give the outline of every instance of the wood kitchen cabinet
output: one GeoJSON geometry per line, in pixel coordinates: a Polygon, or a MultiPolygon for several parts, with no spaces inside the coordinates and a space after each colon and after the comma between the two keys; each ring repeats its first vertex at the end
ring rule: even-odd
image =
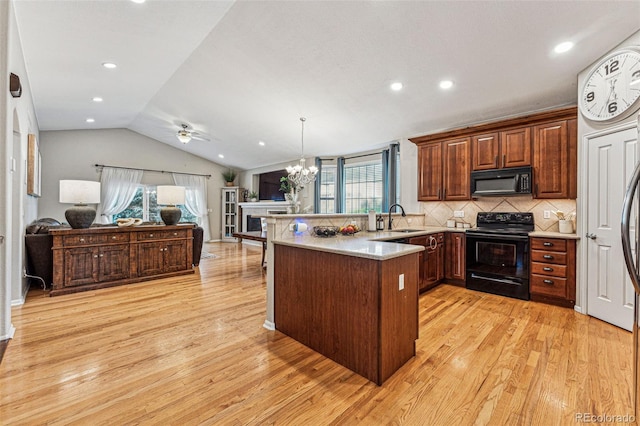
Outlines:
{"type": "Polygon", "coordinates": [[[53,281],[50,296],[137,282],[156,278],[193,273],[192,264],[193,243],[192,239],[193,225],[186,225],[164,226],[153,225],[122,228],[105,226],[82,229],[61,228],[49,230],[53,240],[53,281]]]}
{"type": "Polygon", "coordinates": [[[576,294],[576,284],[575,280],[576,270],[576,241],[572,239],[552,238],[530,237],[531,248],[530,263],[530,290],[531,300],[554,304],[569,307],[574,307],[576,294]]]}
{"type": "Polygon", "coordinates": [[[525,127],[486,134],[476,135],[472,137],[472,171],[481,170],[505,168],[531,166],[531,131],[530,127],[525,127]]]}
{"type": "Polygon", "coordinates": [[[471,126],[439,133],[409,139],[418,146],[418,201],[470,200],[470,170],[479,170],[533,166],[533,198],[577,198],[577,107],[569,107],[495,122],[471,126]]]}
{"type": "Polygon", "coordinates": [[[576,119],[571,119],[542,124],[534,127],[534,164],[533,168],[534,174],[534,198],[577,198],[577,123],[576,119]]]}
{"type": "Polygon", "coordinates": [[[450,282],[463,285],[466,278],[466,237],[464,232],[447,232],[445,239],[445,259],[444,263],[445,269],[445,277],[449,283],[450,282]]]}
{"type": "Polygon", "coordinates": [[[470,138],[461,138],[441,142],[426,144],[419,147],[418,154],[419,173],[418,198],[421,201],[455,200],[470,200],[470,163],[471,143],[470,138]]]}
{"type": "Polygon", "coordinates": [[[422,292],[437,286],[444,278],[444,262],[445,240],[444,232],[435,234],[410,238],[409,243],[411,244],[424,246],[425,250],[419,254],[419,290],[422,292]]]}

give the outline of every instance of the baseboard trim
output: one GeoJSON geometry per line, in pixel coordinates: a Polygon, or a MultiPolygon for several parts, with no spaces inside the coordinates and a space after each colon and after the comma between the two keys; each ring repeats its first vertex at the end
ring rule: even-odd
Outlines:
{"type": "Polygon", "coordinates": [[[275,331],[276,330],[275,325],[276,324],[268,320],[265,320],[263,327],[271,331],[275,331]]]}

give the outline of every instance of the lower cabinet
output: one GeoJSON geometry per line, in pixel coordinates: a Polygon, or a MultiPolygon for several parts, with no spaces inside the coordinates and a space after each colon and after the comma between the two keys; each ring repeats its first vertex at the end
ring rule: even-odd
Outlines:
{"type": "Polygon", "coordinates": [[[464,285],[466,277],[466,237],[464,232],[446,232],[445,267],[445,277],[448,282],[452,282],[456,284],[464,285]]]}
{"type": "Polygon", "coordinates": [[[53,238],[53,279],[51,295],[63,294],[148,280],[165,276],[180,275],[194,272],[191,266],[193,249],[193,225],[163,226],[154,225],[126,228],[108,227],[94,227],[87,229],[61,228],[49,231],[53,238]]]}
{"type": "Polygon", "coordinates": [[[425,250],[420,253],[419,264],[419,290],[424,291],[432,288],[439,284],[444,278],[444,252],[445,248],[444,239],[444,233],[437,233],[435,234],[410,238],[409,243],[411,244],[424,246],[425,250]]]}
{"type": "Polygon", "coordinates": [[[573,307],[575,303],[576,291],[575,273],[576,269],[576,241],[570,239],[531,237],[530,242],[531,249],[530,280],[530,290],[531,300],[549,303],[569,307],[573,307]]]}

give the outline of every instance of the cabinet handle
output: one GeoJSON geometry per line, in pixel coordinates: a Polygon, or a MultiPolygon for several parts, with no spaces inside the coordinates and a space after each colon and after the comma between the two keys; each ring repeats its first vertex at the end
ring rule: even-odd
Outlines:
{"type": "Polygon", "coordinates": [[[104,254],[100,254],[99,256],[100,258],[104,257],[104,254]]]}
{"type": "Polygon", "coordinates": [[[549,272],[553,271],[553,268],[548,267],[544,267],[543,270],[549,272]]]}
{"type": "Polygon", "coordinates": [[[553,259],[555,258],[551,255],[544,255],[543,258],[546,259],[553,259]]]}
{"type": "Polygon", "coordinates": [[[112,240],[114,240],[118,238],[116,236],[112,236],[112,240]]]}
{"type": "Polygon", "coordinates": [[[155,235],[153,234],[149,234],[149,237],[153,237],[155,235]]]}
{"type": "Polygon", "coordinates": [[[502,167],[504,168],[506,164],[506,156],[504,153],[503,156],[502,167]]]}
{"type": "Polygon", "coordinates": [[[429,243],[429,248],[433,250],[435,250],[437,247],[437,240],[432,236],[430,236],[429,243]]]}
{"type": "Polygon", "coordinates": [[[161,253],[163,251],[165,250],[162,248],[160,248],[161,253]]]}
{"type": "Polygon", "coordinates": [[[95,255],[92,257],[97,258],[98,258],[98,255],[95,255]]]}
{"type": "Polygon", "coordinates": [[[553,243],[549,242],[544,242],[543,245],[547,247],[549,247],[553,246],[553,243]]]}
{"type": "Polygon", "coordinates": [[[83,242],[86,240],[84,238],[79,238],[81,239],[78,241],[83,242]]]}
{"type": "Polygon", "coordinates": [[[173,232],[175,233],[172,235],[177,236],[178,235],[177,232],[173,232]]]}
{"type": "Polygon", "coordinates": [[[551,285],[555,284],[554,283],[554,281],[552,280],[545,279],[544,281],[543,279],[543,283],[551,285]]]}

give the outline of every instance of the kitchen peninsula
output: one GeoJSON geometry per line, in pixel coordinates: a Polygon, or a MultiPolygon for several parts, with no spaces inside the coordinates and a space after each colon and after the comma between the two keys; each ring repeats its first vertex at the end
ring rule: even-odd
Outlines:
{"type": "MultiPolygon", "coordinates": [[[[289,231],[289,222],[299,221],[312,222],[320,220],[317,214],[309,217],[280,215],[267,219],[269,234],[277,237],[269,240],[268,264],[273,266],[268,269],[268,298],[273,304],[274,328],[278,330],[379,385],[415,355],[415,341],[418,337],[418,304],[419,254],[425,247],[391,243],[383,240],[404,238],[404,234],[396,232],[359,233],[353,236],[315,237],[308,232],[296,234],[289,231]]],[[[342,220],[357,224],[361,217],[324,218],[324,223],[342,220]]]]}

